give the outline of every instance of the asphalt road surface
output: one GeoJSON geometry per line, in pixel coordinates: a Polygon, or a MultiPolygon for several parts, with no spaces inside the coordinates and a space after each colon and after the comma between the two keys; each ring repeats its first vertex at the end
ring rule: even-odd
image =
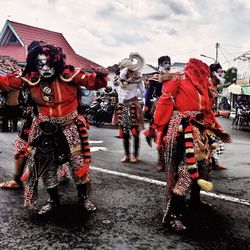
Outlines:
{"type": "MultiPolygon", "coordinates": [[[[161,224],[164,199],[164,173],[156,173],[155,166],[157,160],[155,146],[149,148],[141,134],[140,164],[123,164],[118,161],[123,157],[122,141],[115,137],[118,133],[116,129],[91,127],[90,133],[91,147],[93,160],[92,165],[92,191],[91,198],[98,208],[97,212],[90,214],[86,214],[77,202],[76,190],[72,180],[67,184],[60,186],[60,194],[62,202],[62,206],[56,213],[42,217],[33,212],[23,208],[23,191],[8,191],[0,189],[0,249],[138,249],[249,249],[250,243],[249,213],[250,207],[250,162],[249,158],[250,148],[250,133],[231,129],[231,120],[221,119],[220,121],[224,129],[232,135],[234,143],[225,145],[226,150],[220,161],[228,170],[214,171],[212,175],[214,186],[213,194],[203,193],[202,200],[212,204],[212,208],[205,207],[198,210],[191,209],[187,207],[185,217],[187,228],[186,232],[180,235],[174,234],[161,224]]],[[[0,133],[0,182],[11,178],[13,170],[12,144],[16,135],[15,133],[0,133]]],[[[41,183],[38,207],[42,206],[48,197],[41,183]]]]}

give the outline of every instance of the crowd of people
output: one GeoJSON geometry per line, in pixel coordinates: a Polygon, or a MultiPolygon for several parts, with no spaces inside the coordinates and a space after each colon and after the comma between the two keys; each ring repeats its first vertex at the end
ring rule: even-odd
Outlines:
{"type": "MultiPolygon", "coordinates": [[[[201,205],[200,190],[211,191],[213,186],[210,177],[210,173],[223,151],[223,144],[231,141],[230,136],[224,132],[216,118],[219,114],[214,108],[218,84],[222,81],[221,73],[222,69],[219,64],[207,65],[203,62],[194,58],[190,59],[182,72],[171,72],[171,60],[169,56],[161,56],[158,61],[158,72],[144,79],[141,70],[144,65],[144,58],[137,53],[131,53],[128,58],[121,60],[117,74],[116,80],[118,87],[118,102],[113,118],[113,123],[118,126],[124,152],[121,162],[135,164],[140,162],[140,134],[144,129],[144,135],[150,147],[155,141],[158,157],[156,170],[166,174],[166,189],[165,194],[166,200],[164,210],[163,223],[175,231],[182,231],[186,229],[182,219],[186,196],[190,193],[190,203],[194,206],[201,205]],[[144,106],[138,101],[138,97],[145,98],[144,106]],[[145,131],[145,117],[149,122],[149,126],[145,131]],[[133,149],[131,154],[130,147],[130,142],[133,138],[133,149]]],[[[11,189],[22,188],[24,182],[24,206],[35,210],[38,197],[38,182],[41,178],[50,198],[47,203],[37,211],[42,215],[54,211],[61,205],[58,192],[59,176],[71,171],[76,187],[80,203],[86,211],[91,212],[97,209],[88,197],[91,184],[91,176],[89,168],[91,160],[87,129],[89,128],[85,115],[77,110],[78,105],[77,94],[79,86],[83,86],[91,90],[95,90],[107,87],[107,81],[108,71],[102,67],[98,67],[91,72],[86,72],[82,69],[77,70],[72,66],[66,64],[66,56],[60,48],[43,41],[33,41],[28,48],[27,63],[22,73],[15,73],[0,76],[0,89],[8,94],[22,91],[26,92],[25,107],[22,111],[22,126],[14,144],[15,169],[13,179],[0,184],[0,188],[11,189]]]]}

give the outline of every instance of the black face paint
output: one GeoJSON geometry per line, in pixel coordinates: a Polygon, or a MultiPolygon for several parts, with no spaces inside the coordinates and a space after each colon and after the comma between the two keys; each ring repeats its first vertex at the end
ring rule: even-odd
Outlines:
{"type": "Polygon", "coordinates": [[[50,78],[55,74],[55,70],[54,68],[50,66],[50,63],[46,55],[44,54],[39,54],[37,57],[37,61],[36,66],[39,73],[43,78],[50,78]]]}

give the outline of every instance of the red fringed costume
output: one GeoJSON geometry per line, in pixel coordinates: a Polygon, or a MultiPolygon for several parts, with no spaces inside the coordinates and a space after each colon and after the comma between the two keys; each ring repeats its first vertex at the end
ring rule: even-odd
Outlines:
{"type": "Polygon", "coordinates": [[[164,82],[162,89],[163,93],[159,100],[154,116],[154,123],[152,127],[156,132],[156,137],[157,147],[163,149],[165,153],[166,166],[167,188],[166,192],[167,204],[163,221],[171,224],[177,231],[186,228],[182,225],[179,225],[176,218],[180,219],[184,205],[183,198],[190,189],[192,182],[196,183],[198,179],[207,179],[207,169],[211,154],[212,135],[218,136],[225,141],[230,141],[230,137],[224,132],[214,116],[211,106],[213,96],[211,92],[211,83],[209,79],[210,73],[209,67],[204,63],[197,59],[190,59],[184,70],[184,74],[176,74],[172,80],[164,82]],[[203,168],[202,175],[199,168],[203,168]]]}
{"type": "MultiPolygon", "coordinates": [[[[85,186],[90,182],[89,166],[90,158],[90,150],[88,140],[87,130],[88,126],[83,115],[78,115],[77,110],[78,103],[77,96],[77,90],[80,85],[92,90],[98,89],[107,86],[107,70],[100,68],[95,70],[91,73],[87,73],[82,69],[76,69],[72,66],[65,65],[65,56],[60,48],[54,46],[41,41],[34,41],[30,46],[27,58],[27,64],[22,75],[12,74],[4,75],[0,76],[0,88],[8,91],[10,88],[18,89],[24,85],[30,89],[31,96],[38,108],[38,116],[34,118],[29,135],[29,146],[41,133],[39,126],[42,123],[47,122],[58,125],[62,131],[67,141],[69,148],[69,162],[79,193],[79,197],[86,199],[87,195],[85,186]]],[[[31,206],[35,203],[37,196],[37,184],[34,175],[34,160],[30,154],[27,161],[27,166],[30,172],[25,189],[25,206],[31,206]]],[[[45,185],[48,191],[57,186],[58,182],[55,178],[56,174],[47,171],[42,177],[45,185]]],[[[29,151],[23,150],[24,155],[29,151]]],[[[50,195],[55,196],[51,191],[50,195]]]]}

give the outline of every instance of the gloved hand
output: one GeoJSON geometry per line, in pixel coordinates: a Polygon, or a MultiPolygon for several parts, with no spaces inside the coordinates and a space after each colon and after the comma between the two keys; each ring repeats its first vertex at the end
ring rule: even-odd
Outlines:
{"type": "Polygon", "coordinates": [[[110,73],[109,72],[106,68],[102,67],[96,67],[98,68],[93,68],[93,70],[98,74],[96,75],[102,76],[106,76],[110,73]]]}

